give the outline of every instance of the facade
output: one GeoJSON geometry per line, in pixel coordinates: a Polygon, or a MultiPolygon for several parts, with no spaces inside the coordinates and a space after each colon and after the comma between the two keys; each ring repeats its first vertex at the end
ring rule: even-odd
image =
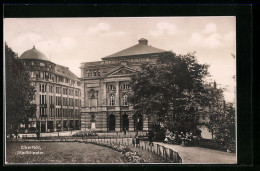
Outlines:
{"type": "Polygon", "coordinates": [[[35,117],[29,119],[29,125],[20,125],[20,129],[24,128],[26,130],[30,131],[38,129],[42,132],[62,131],[69,130],[73,130],[80,129],[81,125],[80,109],[81,107],[81,88],[80,81],[77,76],[70,71],[68,67],[61,66],[52,62],[41,52],[34,47],[33,48],[24,52],[20,57],[20,58],[28,69],[29,69],[32,83],[36,90],[34,99],[33,103],[35,103],[37,107],[35,117]]]}
{"type": "Polygon", "coordinates": [[[147,131],[148,129],[149,118],[144,115],[140,117],[136,117],[133,113],[133,107],[127,100],[131,89],[129,86],[130,76],[132,73],[140,71],[142,63],[148,63],[155,64],[158,57],[167,51],[149,46],[147,39],[140,39],[138,44],[106,57],[102,58],[102,61],[81,63],[81,68],[82,93],[81,116],[81,130],[93,130],[106,132],[113,131],[134,131],[138,130],[141,131],[147,131]]]}

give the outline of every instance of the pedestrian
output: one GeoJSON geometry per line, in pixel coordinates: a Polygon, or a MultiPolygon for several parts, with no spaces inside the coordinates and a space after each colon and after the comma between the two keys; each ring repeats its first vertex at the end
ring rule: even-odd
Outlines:
{"type": "Polygon", "coordinates": [[[152,140],[153,142],[154,134],[154,133],[152,129],[150,129],[148,133],[149,145],[153,145],[152,140]]]}
{"type": "Polygon", "coordinates": [[[136,137],[135,135],[132,139],[132,145],[135,146],[135,143],[136,137]]]}
{"type": "Polygon", "coordinates": [[[40,131],[39,129],[36,133],[38,141],[40,138],[40,131]]]}
{"type": "Polygon", "coordinates": [[[136,147],[139,147],[140,142],[139,144],[140,141],[138,136],[136,136],[136,147]]]}

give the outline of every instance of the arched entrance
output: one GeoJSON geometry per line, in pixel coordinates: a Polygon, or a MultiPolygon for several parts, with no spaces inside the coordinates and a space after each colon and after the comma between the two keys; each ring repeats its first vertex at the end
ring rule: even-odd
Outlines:
{"type": "Polygon", "coordinates": [[[115,131],[115,115],[114,114],[110,114],[108,118],[108,130],[111,131],[115,131]]]}
{"type": "Polygon", "coordinates": [[[122,130],[124,131],[125,130],[129,130],[129,119],[127,114],[126,113],[122,115],[122,130]]]}

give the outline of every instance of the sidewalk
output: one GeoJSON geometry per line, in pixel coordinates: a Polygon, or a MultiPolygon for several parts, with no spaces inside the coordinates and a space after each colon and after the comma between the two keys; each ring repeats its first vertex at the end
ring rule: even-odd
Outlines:
{"type": "Polygon", "coordinates": [[[165,146],[167,148],[169,148],[176,152],[178,152],[181,158],[182,158],[182,162],[185,164],[236,164],[237,162],[236,158],[236,154],[232,153],[229,153],[216,150],[206,149],[208,148],[192,147],[184,147],[180,145],[175,145],[158,142],[154,142],[154,144],[157,144],[165,146]]]}

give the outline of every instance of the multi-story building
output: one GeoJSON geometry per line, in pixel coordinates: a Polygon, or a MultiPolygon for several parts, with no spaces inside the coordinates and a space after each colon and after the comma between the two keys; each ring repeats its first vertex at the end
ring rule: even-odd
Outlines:
{"type": "Polygon", "coordinates": [[[52,62],[41,52],[34,47],[33,48],[24,52],[20,57],[20,58],[28,69],[29,69],[32,83],[36,89],[35,96],[33,103],[35,103],[37,107],[35,117],[29,119],[29,125],[20,125],[27,130],[33,129],[37,129],[43,132],[61,131],[68,130],[80,129],[81,125],[80,108],[81,110],[81,85],[80,81],[77,76],[70,71],[68,67],[61,66],[52,62]]]}
{"type": "Polygon", "coordinates": [[[94,129],[97,131],[125,131],[123,130],[133,131],[138,130],[147,132],[149,120],[148,116],[143,115],[138,117],[133,114],[133,106],[127,101],[131,88],[129,87],[130,75],[134,72],[140,71],[142,63],[146,63],[155,64],[158,57],[159,57],[164,53],[168,52],[148,45],[148,40],[141,38],[138,44],[106,57],[102,58],[102,61],[81,63],[81,69],[82,93],[81,116],[81,129],[84,130],[94,129]]]}

